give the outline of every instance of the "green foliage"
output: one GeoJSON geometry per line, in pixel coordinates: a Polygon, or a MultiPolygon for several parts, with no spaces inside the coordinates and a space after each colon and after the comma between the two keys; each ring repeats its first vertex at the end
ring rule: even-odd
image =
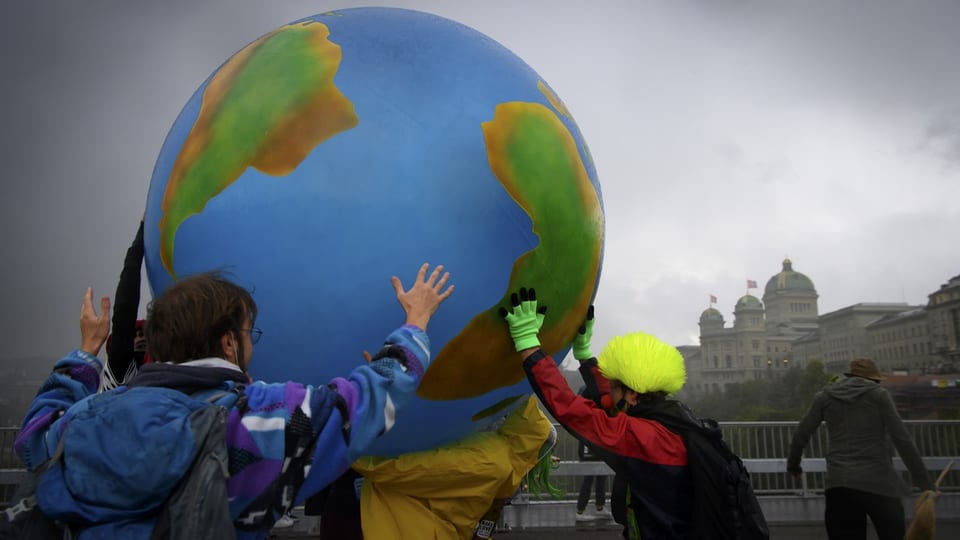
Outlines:
{"type": "Polygon", "coordinates": [[[814,359],[803,368],[793,367],[777,378],[750,381],[730,384],[724,393],[713,393],[689,402],[690,407],[699,415],[713,418],[719,421],[793,421],[801,417],[817,392],[830,381],[832,375],[825,371],[823,362],[814,359]]]}

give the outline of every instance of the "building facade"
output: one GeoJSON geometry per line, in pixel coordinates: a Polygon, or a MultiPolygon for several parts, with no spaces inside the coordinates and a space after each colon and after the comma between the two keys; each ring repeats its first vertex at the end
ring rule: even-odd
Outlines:
{"type": "Polygon", "coordinates": [[[872,357],[883,372],[906,374],[918,368],[928,370],[939,363],[933,352],[928,312],[922,306],[912,309],[887,315],[867,325],[866,330],[867,338],[872,357]]]}
{"type": "Polygon", "coordinates": [[[930,295],[926,306],[903,303],[859,303],[820,315],[818,305],[819,296],[813,282],[808,276],[794,270],[791,259],[784,259],[781,271],[767,280],[762,299],[747,294],[739,298],[734,308],[734,323],[728,327],[722,314],[712,306],[702,312],[699,319],[700,347],[683,347],[688,370],[688,392],[693,395],[725,391],[729,384],[780,376],[790,367],[802,367],[813,360],[823,362],[827,371],[841,374],[855,357],[872,357],[884,372],[907,374],[942,372],[960,367],[960,274],[930,295]]]}
{"type": "Polygon", "coordinates": [[[699,323],[700,331],[700,355],[693,356],[697,362],[688,362],[691,390],[695,394],[724,391],[729,384],[778,376],[792,365],[791,345],[797,339],[816,329],[818,313],[818,295],[812,280],[803,274],[794,270],[790,259],[784,259],[781,271],[767,280],[762,300],[748,293],[738,299],[734,308],[734,319],[732,327],[727,327],[721,313],[712,307],[702,312],[699,323]]]}
{"type": "Polygon", "coordinates": [[[927,307],[930,329],[930,337],[933,352],[946,363],[951,363],[955,366],[960,366],[960,274],[952,278],[938,290],[928,296],[929,301],[927,307]]]}
{"type": "MultiPolygon", "coordinates": [[[[861,357],[877,358],[867,337],[869,326],[889,316],[898,316],[906,312],[918,309],[923,306],[911,306],[905,303],[859,303],[822,315],[819,319],[818,339],[820,353],[818,359],[824,362],[827,371],[840,374],[848,367],[851,360],[861,357]]],[[[808,357],[802,360],[813,359],[808,357]]]]}

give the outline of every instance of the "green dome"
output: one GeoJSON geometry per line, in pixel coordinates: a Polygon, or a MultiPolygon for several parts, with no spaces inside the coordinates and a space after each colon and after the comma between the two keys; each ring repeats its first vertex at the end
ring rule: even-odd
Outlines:
{"type": "Polygon", "coordinates": [[[739,311],[745,309],[757,309],[762,310],[763,306],[762,302],[757,298],[749,294],[746,294],[740,298],[737,302],[735,307],[735,311],[739,311]]]}
{"type": "Polygon", "coordinates": [[[700,319],[701,322],[710,321],[718,321],[723,322],[723,316],[719,311],[714,308],[710,307],[702,312],[700,319]]]}
{"type": "Polygon", "coordinates": [[[783,268],[781,272],[771,277],[768,281],[765,287],[765,296],[774,294],[779,290],[802,291],[816,292],[813,282],[807,276],[792,269],[792,263],[789,258],[785,258],[783,262],[783,268]]]}

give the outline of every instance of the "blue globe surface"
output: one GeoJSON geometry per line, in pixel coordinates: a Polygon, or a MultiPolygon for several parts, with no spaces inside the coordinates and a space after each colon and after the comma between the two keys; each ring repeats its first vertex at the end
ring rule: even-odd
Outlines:
{"type": "Polygon", "coordinates": [[[498,309],[518,286],[535,286],[542,303],[550,306],[540,339],[551,354],[566,351],[597,288],[603,252],[603,211],[599,185],[589,151],[571,115],[544,80],[512,52],[477,31],[435,15],[393,8],[357,8],[322,14],[291,23],[256,40],[223,63],[194,93],[172,126],[159,155],[150,185],[145,222],[146,265],[152,291],[158,295],[180,276],[221,268],[254,293],[263,337],[255,349],[250,371],[258,379],[324,384],[363,362],[362,351],[378,351],[386,334],[404,322],[388,278],[396,274],[409,288],[421,263],[445,264],[457,288],[428,326],[434,356],[417,396],[370,453],[386,456],[435,447],[484,428],[531,393],[498,309]]]}

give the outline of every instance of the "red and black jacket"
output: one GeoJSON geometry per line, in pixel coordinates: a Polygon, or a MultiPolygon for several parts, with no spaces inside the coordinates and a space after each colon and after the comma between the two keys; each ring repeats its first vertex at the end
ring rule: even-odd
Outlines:
{"type": "Polygon", "coordinates": [[[629,488],[612,501],[616,520],[625,526],[625,537],[632,538],[638,535],[645,540],[688,538],[688,518],[692,500],[692,487],[687,466],[687,451],[681,436],[670,431],[658,422],[627,413],[611,416],[599,405],[601,396],[609,393],[609,382],[600,375],[595,358],[582,362],[580,370],[587,388],[582,397],[572,391],[554,361],[539,350],[525,360],[524,366],[529,382],[540,400],[559,423],[578,439],[596,449],[601,458],[616,472],[619,482],[629,488]]]}

